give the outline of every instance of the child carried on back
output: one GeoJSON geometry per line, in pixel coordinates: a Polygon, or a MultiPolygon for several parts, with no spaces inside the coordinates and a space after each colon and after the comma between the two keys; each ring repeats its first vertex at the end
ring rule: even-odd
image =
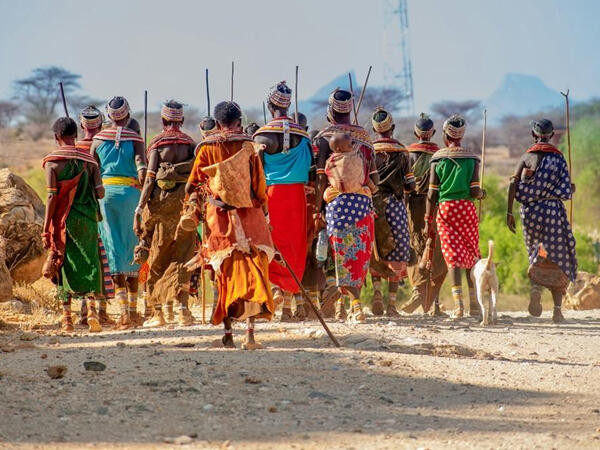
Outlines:
{"type": "Polygon", "coordinates": [[[352,146],[352,137],[347,133],[334,133],[329,140],[329,144],[333,153],[328,159],[325,166],[325,172],[328,178],[330,186],[325,190],[324,197],[326,201],[330,201],[338,195],[342,193],[354,193],[366,195],[370,195],[374,193],[378,190],[375,184],[371,181],[363,158],[358,150],[352,146]]]}

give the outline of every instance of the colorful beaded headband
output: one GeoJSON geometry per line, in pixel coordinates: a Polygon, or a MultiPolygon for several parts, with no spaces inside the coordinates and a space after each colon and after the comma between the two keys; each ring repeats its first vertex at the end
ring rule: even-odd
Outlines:
{"type": "Polygon", "coordinates": [[[285,81],[281,81],[281,82],[271,88],[268,99],[274,105],[283,108],[288,108],[291,103],[292,94],[290,90],[285,81]]]}

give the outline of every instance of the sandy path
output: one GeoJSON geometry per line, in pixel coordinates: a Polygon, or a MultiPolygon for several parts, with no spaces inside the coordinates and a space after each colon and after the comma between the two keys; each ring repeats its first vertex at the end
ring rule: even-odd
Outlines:
{"type": "Polygon", "coordinates": [[[44,334],[28,342],[16,334],[0,334],[3,349],[29,346],[0,354],[0,448],[50,448],[109,447],[132,448],[178,447],[164,442],[165,438],[190,435],[190,448],[391,448],[600,448],[600,312],[566,312],[570,322],[560,328],[551,324],[547,315],[540,319],[530,319],[521,313],[502,316],[500,326],[483,329],[468,320],[457,323],[427,318],[404,317],[394,322],[372,318],[367,325],[331,324],[345,348],[333,349],[317,324],[260,324],[256,327],[267,350],[252,352],[212,349],[209,344],[220,335],[220,330],[208,326],[58,337],[44,334]],[[50,380],[43,370],[53,364],[64,364],[69,370],[64,379],[50,380]],[[108,365],[104,372],[85,372],[83,361],[100,361],[108,365]]]}

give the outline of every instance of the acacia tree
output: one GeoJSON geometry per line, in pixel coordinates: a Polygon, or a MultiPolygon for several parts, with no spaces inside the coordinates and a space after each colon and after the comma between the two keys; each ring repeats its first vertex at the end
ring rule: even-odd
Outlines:
{"type": "Polygon", "coordinates": [[[0,101],[0,128],[9,127],[14,119],[18,113],[18,107],[15,103],[8,101],[0,101]]]}
{"type": "Polygon", "coordinates": [[[23,114],[28,121],[36,123],[50,123],[56,114],[56,109],[61,101],[58,83],[62,81],[66,97],[80,87],[79,80],[81,76],[73,73],[63,68],[55,66],[50,66],[34,69],[29,77],[17,80],[13,82],[15,97],[23,104],[24,108],[23,114]]]}

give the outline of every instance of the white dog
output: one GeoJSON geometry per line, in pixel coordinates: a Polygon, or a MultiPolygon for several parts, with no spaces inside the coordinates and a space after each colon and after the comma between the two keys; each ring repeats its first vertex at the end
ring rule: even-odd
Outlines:
{"type": "Polygon", "coordinates": [[[488,243],[489,249],[489,253],[487,258],[481,259],[476,263],[471,272],[471,277],[475,284],[477,297],[482,317],[481,325],[484,326],[497,323],[497,296],[499,283],[496,271],[496,266],[493,261],[494,242],[491,239],[488,243]],[[489,308],[486,308],[485,296],[489,298],[489,308]]]}

